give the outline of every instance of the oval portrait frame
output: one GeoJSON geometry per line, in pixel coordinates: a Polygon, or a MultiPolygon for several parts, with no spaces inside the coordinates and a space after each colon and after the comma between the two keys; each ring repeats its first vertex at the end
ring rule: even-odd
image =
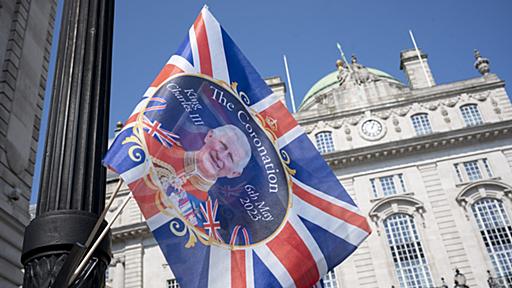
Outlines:
{"type": "Polygon", "coordinates": [[[249,107],[242,97],[228,85],[224,81],[220,81],[203,74],[187,73],[181,73],[168,77],[163,81],[147,96],[148,100],[141,109],[133,127],[134,133],[138,134],[141,141],[143,151],[146,155],[146,161],[149,161],[149,176],[152,183],[158,191],[155,196],[155,202],[161,213],[169,217],[168,223],[172,232],[177,236],[186,236],[187,229],[190,237],[195,237],[199,238],[200,242],[206,245],[213,245],[230,250],[241,250],[249,248],[253,248],[267,243],[274,238],[281,231],[288,220],[290,211],[292,207],[292,179],[291,175],[294,171],[288,165],[290,162],[288,155],[283,149],[281,152],[277,146],[277,139],[269,129],[264,125],[265,121],[261,115],[249,107]],[[188,221],[182,214],[181,210],[177,207],[169,200],[156,174],[152,156],[149,152],[143,130],[143,118],[150,101],[160,89],[174,79],[187,76],[199,78],[210,82],[223,88],[223,90],[229,92],[234,99],[239,103],[268,139],[272,146],[282,167],[283,172],[286,178],[286,192],[288,203],[286,203],[286,210],[280,224],[277,227],[272,233],[263,239],[257,242],[243,245],[224,243],[213,238],[188,221]],[[180,223],[173,222],[177,218],[184,223],[183,231],[176,231],[177,227],[180,223]],[[162,203],[166,206],[162,208],[162,203]]]}

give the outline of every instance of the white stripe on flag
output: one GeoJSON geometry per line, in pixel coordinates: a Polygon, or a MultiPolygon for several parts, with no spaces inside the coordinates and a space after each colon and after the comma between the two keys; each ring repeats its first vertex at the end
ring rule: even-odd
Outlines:
{"type": "Polygon", "coordinates": [[[258,102],[250,106],[251,109],[258,113],[266,109],[278,101],[279,101],[279,95],[275,93],[273,93],[268,96],[264,98],[258,102]]]}
{"type": "Polygon", "coordinates": [[[294,283],[294,281],[287,270],[279,260],[273,253],[266,245],[262,245],[254,249],[254,250],[258,256],[269,270],[276,278],[282,287],[288,287],[294,283]]]}
{"type": "Polygon", "coordinates": [[[174,65],[182,70],[186,73],[197,73],[198,70],[186,59],[179,55],[173,55],[166,64],[170,64],[174,65]]]}
{"type": "Polygon", "coordinates": [[[147,98],[143,98],[136,106],[130,116],[132,116],[140,112],[146,107],[148,102],[150,98],[148,96],[147,98]]]}
{"type": "Polygon", "coordinates": [[[194,28],[194,25],[192,25],[192,26],[189,30],[189,38],[191,50],[192,52],[194,65],[193,66],[195,67],[196,71],[201,71],[200,61],[198,48],[197,41],[194,28]]]}
{"type": "Polygon", "coordinates": [[[208,287],[213,288],[222,288],[231,287],[231,251],[228,249],[222,248],[211,244],[210,249],[209,266],[208,283],[208,287]]]}
{"type": "Polygon", "coordinates": [[[283,148],[294,140],[298,137],[304,133],[304,132],[303,128],[298,125],[288,131],[283,135],[279,138],[277,140],[277,145],[279,149],[283,148]]]}
{"type": "Polygon", "coordinates": [[[346,209],[361,216],[366,217],[366,216],[362,214],[358,207],[352,205],[348,203],[329,195],[325,193],[315,189],[303,183],[297,179],[292,177],[292,181],[300,187],[310,193],[331,203],[346,209]]]}
{"type": "Polygon", "coordinates": [[[209,11],[208,9],[204,9],[200,12],[202,12],[203,18],[205,24],[209,47],[212,67],[213,78],[224,81],[229,85],[231,84],[230,82],[228,69],[220,25],[217,21],[209,11]]]}
{"type": "Polygon", "coordinates": [[[367,232],[327,213],[313,206],[294,195],[293,198],[293,209],[296,214],[319,226],[340,238],[341,238],[355,246],[359,245],[367,236],[367,232]]]}
{"type": "Polygon", "coordinates": [[[146,220],[146,222],[149,227],[151,231],[153,231],[157,229],[163,225],[169,222],[171,218],[167,215],[174,215],[175,213],[173,209],[169,208],[168,208],[163,211],[156,214],[146,220]]]}
{"type": "Polygon", "coordinates": [[[141,178],[149,172],[149,169],[147,161],[146,161],[141,164],[134,167],[129,170],[125,171],[124,173],[120,174],[120,177],[124,180],[126,184],[129,184],[141,178]]]}
{"type": "Polygon", "coordinates": [[[289,222],[303,241],[306,246],[311,253],[317,265],[317,267],[321,277],[328,271],[328,267],[324,256],[316,242],[310,233],[296,214],[292,209],[289,218],[289,222]]]}
{"type": "Polygon", "coordinates": [[[245,249],[245,263],[246,283],[246,288],[254,288],[254,277],[253,258],[253,250],[249,248],[245,249]]]}
{"type": "Polygon", "coordinates": [[[149,97],[153,96],[157,89],[156,87],[148,87],[143,96],[148,97],[149,97]]]}

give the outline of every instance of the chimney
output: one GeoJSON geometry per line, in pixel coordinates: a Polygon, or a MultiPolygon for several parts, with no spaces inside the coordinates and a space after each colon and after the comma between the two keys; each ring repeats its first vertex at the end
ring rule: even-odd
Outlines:
{"type": "Polygon", "coordinates": [[[285,96],[286,92],[286,88],[285,84],[279,76],[272,76],[274,77],[265,78],[264,80],[274,94],[276,94],[281,102],[286,106],[286,101],[285,96]]]}
{"type": "Polygon", "coordinates": [[[415,49],[408,49],[410,50],[405,50],[400,53],[400,70],[404,70],[409,82],[409,84],[412,89],[416,89],[429,87],[435,85],[435,83],[427,60],[428,56],[420,50],[420,54],[425,70],[424,72],[421,62],[415,49]],[[429,86],[429,79],[431,84],[429,86]]]}

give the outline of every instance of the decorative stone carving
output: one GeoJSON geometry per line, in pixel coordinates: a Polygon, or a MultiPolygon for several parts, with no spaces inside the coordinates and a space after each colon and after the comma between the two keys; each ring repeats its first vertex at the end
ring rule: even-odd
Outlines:
{"type": "Polygon", "coordinates": [[[435,101],[435,102],[424,103],[422,106],[422,107],[431,111],[435,111],[439,106],[440,105],[439,102],[435,101]]]}
{"type": "Polygon", "coordinates": [[[362,116],[352,116],[354,117],[349,117],[347,120],[347,121],[349,124],[354,126],[357,125],[362,118],[362,116]]]}
{"type": "Polygon", "coordinates": [[[389,118],[391,114],[391,111],[389,110],[384,110],[386,111],[381,111],[374,113],[375,115],[376,116],[381,119],[385,120],[389,118]]]}
{"type": "Polygon", "coordinates": [[[406,116],[407,114],[411,109],[410,105],[405,107],[401,107],[396,109],[395,112],[398,115],[402,117],[406,116]]]}
{"type": "Polygon", "coordinates": [[[475,93],[470,95],[469,97],[477,100],[482,102],[486,100],[490,95],[490,91],[486,91],[486,92],[475,93]]]}
{"type": "Polygon", "coordinates": [[[458,103],[459,99],[459,97],[455,97],[448,99],[443,102],[443,104],[447,106],[448,107],[453,107],[458,103]]]}
{"type": "Polygon", "coordinates": [[[329,122],[329,124],[332,128],[336,129],[340,129],[338,128],[342,127],[344,121],[342,120],[334,120],[336,121],[329,122]]]}
{"type": "Polygon", "coordinates": [[[481,56],[479,50],[475,49],[474,52],[474,56],[476,60],[474,64],[474,67],[483,75],[487,75],[490,71],[490,63],[489,59],[485,58],[481,56]]]}

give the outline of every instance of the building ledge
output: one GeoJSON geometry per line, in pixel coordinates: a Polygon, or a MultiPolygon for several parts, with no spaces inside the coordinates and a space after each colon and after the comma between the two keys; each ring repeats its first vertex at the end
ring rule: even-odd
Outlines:
{"type": "Polygon", "coordinates": [[[421,151],[427,151],[439,149],[445,149],[452,146],[467,144],[474,144],[504,137],[511,134],[512,128],[512,120],[500,121],[502,122],[490,123],[461,129],[435,133],[427,135],[370,146],[341,151],[337,151],[325,154],[323,156],[327,163],[332,167],[341,167],[357,163],[370,161],[392,157],[403,156],[421,151]]]}
{"type": "Polygon", "coordinates": [[[127,225],[125,225],[117,227],[111,229],[113,242],[120,240],[122,240],[144,236],[151,234],[149,229],[145,221],[144,222],[140,222],[127,225]]]}

